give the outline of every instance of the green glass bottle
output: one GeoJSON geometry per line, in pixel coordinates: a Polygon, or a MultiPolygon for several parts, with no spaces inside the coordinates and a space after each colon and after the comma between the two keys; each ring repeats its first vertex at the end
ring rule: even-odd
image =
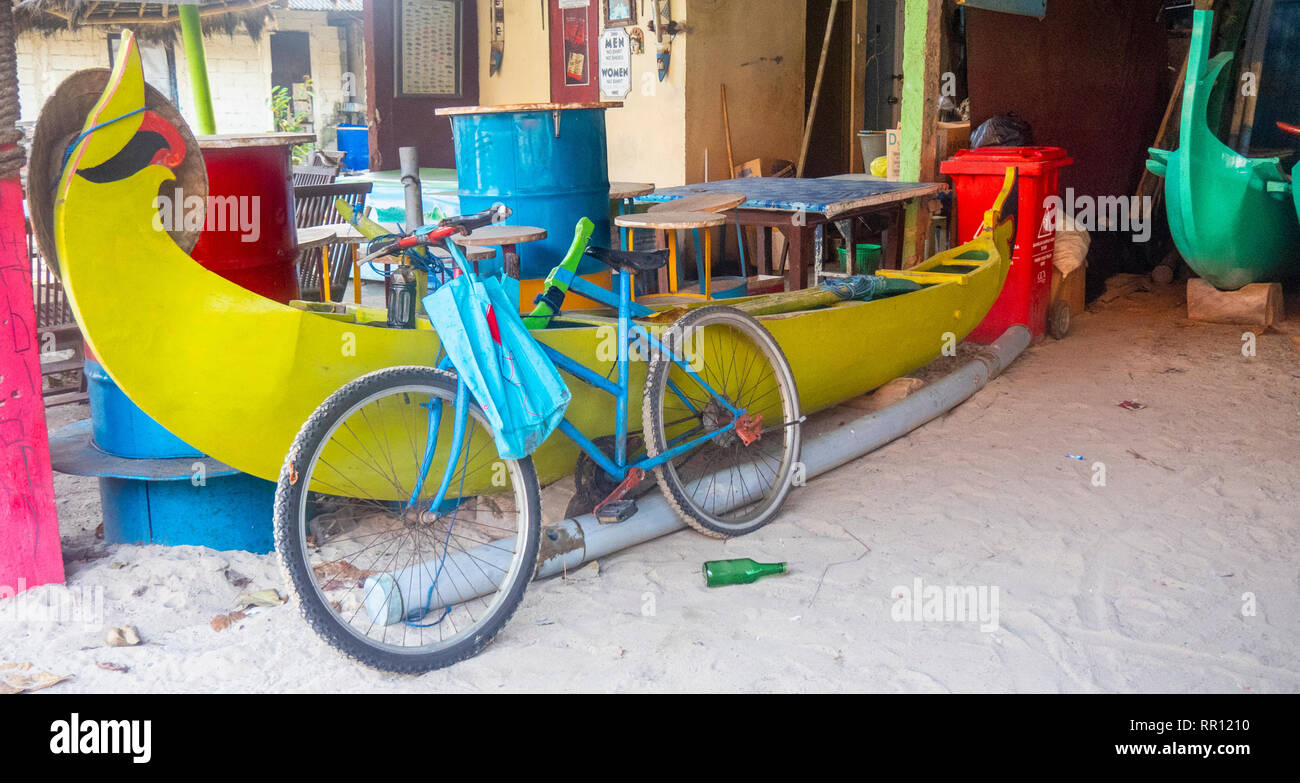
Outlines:
{"type": "Polygon", "coordinates": [[[704,562],[703,571],[707,586],[714,587],[727,585],[751,583],[762,577],[786,572],[786,563],[760,563],[748,558],[704,562]]]}

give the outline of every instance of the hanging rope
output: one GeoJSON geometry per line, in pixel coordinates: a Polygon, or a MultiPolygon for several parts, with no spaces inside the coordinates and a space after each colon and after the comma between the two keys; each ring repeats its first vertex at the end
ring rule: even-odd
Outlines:
{"type": "Polygon", "coordinates": [[[16,178],[26,159],[25,149],[19,144],[25,134],[16,127],[19,115],[16,45],[16,34],[12,11],[12,4],[6,0],[0,3],[0,179],[16,178]]]}

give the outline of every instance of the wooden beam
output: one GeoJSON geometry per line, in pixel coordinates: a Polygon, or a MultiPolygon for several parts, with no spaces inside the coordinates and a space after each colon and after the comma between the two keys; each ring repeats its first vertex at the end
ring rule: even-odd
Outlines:
{"type": "MultiPolygon", "coordinates": [[[[907,4],[904,37],[904,78],[902,90],[901,113],[902,140],[900,178],[907,181],[930,182],[938,178],[937,141],[937,110],[943,79],[940,69],[944,5],[942,0],[918,0],[907,4]]],[[[908,208],[907,226],[904,231],[904,267],[912,266],[923,259],[925,238],[931,222],[928,209],[913,207],[908,208]]]]}
{"type": "Polygon", "coordinates": [[[866,115],[865,100],[866,94],[867,42],[867,0],[852,0],[849,23],[851,40],[851,65],[849,91],[849,106],[848,150],[849,172],[863,173],[871,161],[863,161],[861,146],[857,136],[858,131],[866,129],[866,115]]]}

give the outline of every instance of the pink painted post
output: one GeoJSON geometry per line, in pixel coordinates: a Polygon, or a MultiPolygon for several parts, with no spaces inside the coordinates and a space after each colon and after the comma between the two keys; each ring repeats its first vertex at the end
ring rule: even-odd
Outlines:
{"type": "Polygon", "coordinates": [[[0,180],[0,597],[43,584],[64,582],[64,571],[54,498],[41,380],[32,291],[32,271],[28,257],[23,217],[21,185],[16,177],[0,180]]]}
{"type": "Polygon", "coordinates": [[[18,143],[23,134],[15,128],[19,113],[14,26],[10,1],[0,2],[0,596],[10,596],[29,587],[65,581],[54,497],[51,466],[43,402],[32,285],[33,279],[24,226],[23,197],[19,176],[25,155],[18,143]]]}

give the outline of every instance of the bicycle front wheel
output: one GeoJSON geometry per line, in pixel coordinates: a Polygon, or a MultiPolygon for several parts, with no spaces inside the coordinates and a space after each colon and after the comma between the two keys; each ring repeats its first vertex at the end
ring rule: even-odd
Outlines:
{"type": "Polygon", "coordinates": [[[531,459],[501,460],[483,412],[464,395],[458,408],[456,375],[429,368],[399,367],[373,372],[342,387],[318,408],[296,437],[279,478],[275,510],[276,543],[280,560],[305,618],[330,645],[364,664],[387,671],[417,673],[446,666],[476,654],[493,639],[514,612],[535,570],[540,526],[540,492],[531,459]]]}
{"type": "Polygon", "coordinates": [[[665,496],[688,524],[707,535],[721,538],[746,534],[769,522],[779,510],[790,490],[801,447],[800,410],[795,381],[783,353],[769,332],[756,319],[732,307],[713,306],[696,309],[676,321],[661,339],[665,350],[654,357],[648,373],[642,406],[648,456],[672,455],[655,471],[665,496]]]}

